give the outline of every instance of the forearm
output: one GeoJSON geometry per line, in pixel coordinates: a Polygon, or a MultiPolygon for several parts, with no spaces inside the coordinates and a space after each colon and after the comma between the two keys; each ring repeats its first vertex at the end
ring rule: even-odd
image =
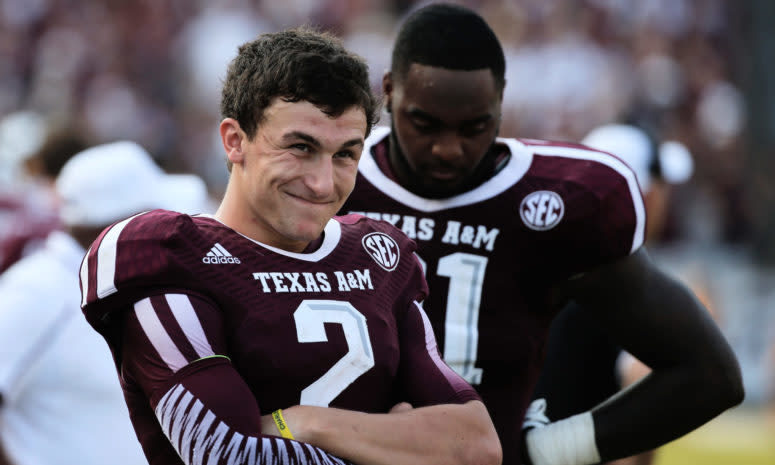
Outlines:
{"type": "MultiPolygon", "coordinates": [[[[672,280],[657,280],[653,290],[661,295],[670,295],[670,302],[665,317],[674,329],[672,335],[663,337],[661,341],[652,343],[651,348],[632,353],[652,368],[652,372],[643,379],[593,410],[597,442],[601,455],[605,458],[617,458],[657,447],[681,436],[700,426],[726,410],[742,401],[743,396],[740,370],[734,354],[718,328],[690,291],[680,283],[672,280]],[[632,434],[623,435],[622,430],[632,434]]],[[[653,302],[654,307],[663,303],[653,302]]]]}
{"type": "Polygon", "coordinates": [[[695,429],[734,405],[736,401],[723,395],[724,388],[716,389],[719,384],[718,376],[712,373],[703,373],[702,367],[681,367],[669,369],[657,369],[641,380],[592,410],[595,426],[595,438],[602,460],[624,457],[658,447],[695,429]]]}
{"type": "Polygon", "coordinates": [[[596,442],[602,459],[620,458],[655,448],[680,437],[702,425],[729,408],[741,402],[743,397],[739,369],[729,349],[717,346],[713,349],[708,346],[704,357],[689,357],[674,365],[655,365],[651,373],[593,409],[596,442]]]}
{"type": "MultiPolygon", "coordinates": [[[[256,429],[252,431],[237,431],[228,419],[238,418],[239,413],[230,412],[231,406],[224,409],[222,404],[217,412],[210,409],[212,403],[202,399],[182,385],[176,385],[162,399],[154,409],[162,430],[185,465],[215,464],[220,465],[255,465],[272,464],[280,462],[290,465],[316,464],[321,465],[345,465],[345,462],[325,451],[300,442],[292,441],[264,433],[256,429]]],[[[247,412],[250,416],[252,408],[247,408],[247,412]]]]}
{"type": "Polygon", "coordinates": [[[369,414],[339,409],[304,406],[297,406],[284,410],[286,420],[295,438],[321,448],[360,465],[408,463],[415,464],[499,464],[501,460],[500,444],[484,405],[478,401],[470,401],[465,404],[445,404],[386,414],[369,414]]]}
{"type": "MultiPolygon", "coordinates": [[[[667,276],[651,264],[645,253],[640,251],[629,257],[569,282],[572,296],[616,342],[652,369],[653,373],[591,410],[591,434],[588,427],[584,432],[585,443],[592,441],[602,461],[628,456],[660,446],[700,426],[725,410],[741,402],[743,393],[740,370],[733,351],[708,313],[690,291],[681,283],[667,276]]],[[[577,461],[572,464],[594,463],[577,461]]]]}

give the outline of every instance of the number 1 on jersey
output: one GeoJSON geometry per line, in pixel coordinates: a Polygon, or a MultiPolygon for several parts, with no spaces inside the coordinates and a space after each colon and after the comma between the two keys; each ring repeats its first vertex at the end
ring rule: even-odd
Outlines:
{"type": "Polygon", "coordinates": [[[443,357],[446,363],[471,384],[476,385],[481,383],[482,369],[475,367],[478,347],[478,323],[482,289],[486,266],[488,261],[487,257],[459,252],[441,258],[438,264],[437,275],[450,278],[448,290],[445,324],[444,353],[443,357]]]}

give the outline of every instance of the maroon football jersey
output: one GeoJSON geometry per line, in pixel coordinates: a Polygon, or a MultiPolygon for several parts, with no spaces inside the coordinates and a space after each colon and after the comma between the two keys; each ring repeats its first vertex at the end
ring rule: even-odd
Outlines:
{"type": "Polygon", "coordinates": [[[447,199],[425,199],[406,190],[385,170],[389,129],[376,127],[364,150],[355,189],[341,211],[357,213],[392,223],[417,242],[417,252],[425,267],[430,293],[424,305],[441,346],[444,360],[477,388],[491,414],[504,449],[504,464],[519,464],[519,430],[541,365],[548,326],[554,315],[548,304],[549,289],[561,280],[633,252],[644,243],[645,208],[633,172],[616,157],[578,145],[531,140],[497,139],[508,159],[505,166],[491,178],[474,189],[447,199]]]}
{"type": "MultiPolygon", "coordinates": [[[[210,217],[194,217],[158,210],[126,219],[105,230],[89,250],[81,268],[82,303],[87,320],[106,337],[115,357],[135,429],[151,463],[180,463],[176,450],[187,464],[194,448],[192,438],[210,436],[206,451],[222,450],[231,456],[279,457],[275,463],[338,463],[315,448],[275,438],[245,438],[246,433],[255,433],[257,416],[298,404],[336,407],[367,412],[387,412],[396,402],[405,401],[418,406],[480,399],[474,390],[440,360],[430,325],[419,302],[425,300],[427,288],[413,242],[391,225],[355,215],[330,220],[319,248],[309,253],[291,253],[253,241],[210,217]],[[201,413],[207,411],[218,417],[219,405],[208,405],[207,394],[230,377],[237,372],[247,389],[236,386],[235,397],[243,391],[254,398],[259,410],[234,412],[221,424],[201,413]],[[203,370],[214,374],[202,379],[203,370]]],[[[265,463],[246,459],[234,463],[265,463]]]]}

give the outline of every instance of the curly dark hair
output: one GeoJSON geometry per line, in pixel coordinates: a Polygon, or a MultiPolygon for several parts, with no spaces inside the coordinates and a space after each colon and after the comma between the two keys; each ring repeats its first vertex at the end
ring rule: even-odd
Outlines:
{"type": "Polygon", "coordinates": [[[411,64],[415,63],[452,70],[467,70],[490,69],[497,85],[503,90],[505,83],[505,57],[499,40],[488,24],[475,12],[464,7],[452,4],[436,3],[416,10],[405,21],[401,27],[393,48],[391,69],[394,79],[401,81],[405,78],[411,64]]]}
{"type": "Polygon", "coordinates": [[[371,91],[367,65],[363,59],[345,49],[340,39],[329,33],[304,26],[273,33],[262,34],[258,38],[239,47],[238,55],[229,66],[222,91],[221,108],[222,118],[234,118],[252,141],[264,116],[264,112],[276,96],[290,102],[308,101],[335,118],[353,106],[361,107],[365,111],[367,122],[367,136],[378,116],[379,101],[371,91]]]}

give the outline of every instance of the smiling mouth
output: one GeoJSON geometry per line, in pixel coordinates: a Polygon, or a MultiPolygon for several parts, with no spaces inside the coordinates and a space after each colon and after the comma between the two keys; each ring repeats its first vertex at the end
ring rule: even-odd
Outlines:
{"type": "Polygon", "coordinates": [[[295,195],[291,193],[285,193],[293,199],[307,204],[316,205],[322,205],[320,206],[332,204],[334,202],[331,200],[311,200],[307,198],[295,195]]]}

